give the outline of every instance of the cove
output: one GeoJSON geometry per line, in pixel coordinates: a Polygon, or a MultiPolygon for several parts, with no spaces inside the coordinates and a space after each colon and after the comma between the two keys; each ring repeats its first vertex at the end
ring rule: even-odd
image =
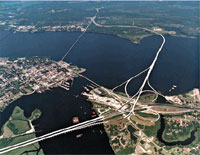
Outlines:
{"type": "MultiPolygon", "coordinates": [[[[110,35],[90,33],[86,33],[83,37],[64,60],[80,67],[86,68],[85,75],[99,84],[109,88],[112,88],[148,67],[151,63],[162,40],[159,36],[152,36],[143,39],[140,44],[135,44],[129,41],[110,35]]],[[[74,82],[71,90],[67,92],[60,88],[56,88],[41,94],[33,94],[29,96],[25,96],[9,105],[5,111],[1,113],[1,124],[8,120],[15,106],[19,106],[25,110],[25,115],[29,116],[32,111],[37,108],[42,111],[42,117],[33,122],[38,132],[36,134],[39,136],[52,131],[72,125],[72,118],[77,115],[81,121],[87,120],[91,118],[92,108],[92,104],[80,95],[84,87],[89,83],[86,80],[78,78],[74,82]]],[[[166,36],[166,44],[160,55],[150,78],[152,85],[158,90],[165,94],[177,94],[187,92],[195,87],[199,87],[199,79],[198,75],[199,71],[199,61],[198,63],[199,50],[198,46],[199,42],[199,36],[195,39],[182,38],[166,36]],[[177,85],[177,89],[172,92],[168,92],[172,85],[177,85]]],[[[0,57],[19,57],[42,56],[48,56],[57,61],[60,60],[65,53],[81,33],[75,32],[71,33],[67,32],[60,32],[28,33],[13,33],[12,32],[0,32],[0,57]]],[[[108,138],[102,125],[62,135],[49,140],[42,141],[40,144],[46,154],[52,153],[55,154],[89,153],[94,154],[113,154],[108,138]],[[84,133],[80,139],[75,138],[78,133],[84,133]],[[104,131],[102,135],[100,131],[104,131]]],[[[134,93],[139,87],[144,77],[144,75],[129,84],[128,90],[130,94],[134,93]]],[[[123,91],[122,87],[119,91],[123,91]]]]}
{"type": "MultiPolygon", "coordinates": [[[[42,113],[41,117],[33,122],[36,131],[36,136],[40,136],[59,129],[67,127],[73,125],[72,121],[73,117],[79,117],[80,122],[92,119],[92,114],[93,110],[92,108],[92,104],[85,99],[80,94],[83,90],[82,86],[89,83],[85,80],[80,78],[75,80],[73,85],[69,91],[59,88],[55,88],[50,91],[47,91],[41,94],[35,93],[29,96],[25,96],[17,100],[8,106],[1,114],[1,125],[5,123],[9,118],[15,106],[18,106],[23,109],[26,117],[29,117],[34,109],[40,109],[42,113]]],[[[103,125],[96,126],[80,130],[68,133],[49,139],[39,142],[39,143],[45,154],[113,154],[113,151],[109,144],[109,141],[104,129],[103,125]],[[75,138],[79,134],[83,134],[82,138],[75,138]]]]}

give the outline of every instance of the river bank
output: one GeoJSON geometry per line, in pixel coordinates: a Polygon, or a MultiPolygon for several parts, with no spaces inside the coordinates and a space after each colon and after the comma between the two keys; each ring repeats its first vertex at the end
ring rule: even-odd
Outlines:
{"type": "MultiPolygon", "coordinates": [[[[147,37],[142,40],[140,44],[134,44],[131,42],[111,35],[107,35],[91,33],[86,33],[85,35],[66,58],[66,61],[87,69],[83,74],[93,80],[97,83],[106,87],[112,88],[136,74],[149,66],[161,42],[160,38],[156,36],[147,37]]],[[[82,86],[89,84],[83,79],[76,78],[71,89],[67,92],[59,88],[55,88],[51,91],[47,91],[41,94],[33,94],[29,96],[24,96],[11,104],[1,113],[2,123],[6,121],[9,117],[13,108],[18,105],[25,110],[25,115],[29,116],[31,109],[39,108],[42,112],[42,117],[32,123],[36,126],[37,136],[71,125],[73,116],[78,116],[81,122],[85,120],[91,119],[92,108],[92,104],[86,100],[81,96],[82,86]]],[[[185,92],[198,86],[198,79],[196,76],[198,73],[198,63],[196,59],[198,55],[197,40],[191,39],[181,38],[166,36],[166,44],[160,56],[150,79],[153,87],[165,94],[178,94],[185,92]],[[175,84],[177,88],[171,92],[167,91],[175,84]]],[[[35,33],[36,34],[22,33],[10,34],[7,38],[2,41],[2,46],[0,46],[0,57],[18,57],[39,55],[40,56],[51,56],[52,59],[57,61],[60,60],[66,51],[66,49],[70,47],[80,34],[80,33],[53,32],[35,33]]],[[[113,152],[110,146],[109,141],[103,126],[97,126],[76,132],[69,135],[63,135],[50,140],[42,141],[40,144],[45,153],[103,153],[112,154],[113,152]],[[78,139],[75,138],[78,133],[83,133],[82,137],[78,139]],[[90,146],[91,150],[85,150],[90,146]],[[73,143],[68,144],[69,141],[73,143]],[[54,150],[55,147],[59,149],[54,150]],[[101,130],[103,134],[99,131],[101,130]]],[[[138,89],[144,76],[141,77],[130,83],[128,91],[131,95],[138,89]]],[[[116,91],[123,91],[122,88],[116,91]]]]}

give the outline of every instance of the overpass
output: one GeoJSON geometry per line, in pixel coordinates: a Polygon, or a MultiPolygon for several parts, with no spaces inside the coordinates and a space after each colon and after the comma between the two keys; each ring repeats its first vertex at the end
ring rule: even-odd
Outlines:
{"type": "MultiPolygon", "coordinates": [[[[126,83],[125,88],[125,92],[129,100],[122,105],[122,106],[126,104],[127,104],[133,100],[133,98],[137,96],[136,100],[135,100],[131,110],[128,115],[124,116],[125,118],[130,116],[133,112],[134,115],[134,110],[137,103],[142,93],[145,92],[144,87],[146,83],[149,85],[154,93],[158,94],[158,92],[150,85],[149,80],[150,75],[154,67],[160,53],[165,43],[165,37],[161,34],[149,29],[137,26],[119,25],[101,25],[95,22],[95,20],[99,11],[99,7],[95,10],[97,11],[94,17],[91,18],[91,21],[84,31],[72,45],[62,58],[62,62],[72,49],[86,32],[89,26],[93,23],[97,26],[100,27],[117,27],[122,28],[120,27],[129,28],[135,28],[142,29],[149,32],[153,33],[162,37],[163,41],[160,47],[157,52],[155,57],[153,61],[149,67],[135,76],[132,77],[127,80],[121,84],[119,85],[121,86],[126,83]],[[144,73],[144,72],[148,72],[141,86],[136,94],[131,97],[129,95],[127,91],[127,87],[130,82],[130,81],[144,73]]],[[[105,123],[111,119],[115,116],[123,114],[123,116],[125,112],[121,112],[121,108],[117,110],[120,112],[110,113],[106,114],[108,115],[98,117],[69,127],[57,130],[39,137],[33,138],[17,144],[0,149],[0,154],[6,153],[13,150],[39,142],[46,139],[52,138],[59,135],[89,127],[100,124],[105,123]]],[[[94,84],[98,86],[100,86],[93,81],[86,77],[81,75],[81,77],[82,77],[88,80],[94,84]]],[[[118,88],[118,86],[112,89],[112,91],[117,88],[118,88]]]]}

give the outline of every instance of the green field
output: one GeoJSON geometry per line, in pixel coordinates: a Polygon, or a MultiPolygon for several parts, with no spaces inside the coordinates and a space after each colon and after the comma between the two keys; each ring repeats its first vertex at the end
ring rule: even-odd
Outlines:
{"type": "Polygon", "coordinates": [[[144,130],[143,130],[145,134],[149,137],[153,136],[156,137],[157,135],[157,133],[160,128],[160,120],[159,120],[155,122],[155,125],[151,126],[145,126],[144,130]]]}
{"type": "Polygon", "coordinates": [[[130,154],[135,152],[135,147],[128,147],[126,148],[121,150],[116,153],[118,155],[123,155],[130,154]]]}
{"type": "Polygon", "coordinates": [[[138,111],[135,111],[135,113],[145,118],[145,117],[148,118],[157,118],[159,116],[152,114],[146,113],[138,111]]]}
{"type": "Polygon", "coordinates": [[[30,125],[29,127],[28,121],[20,120],[12,120],[8,122],[7,126],[15,135],[24,133],[29,130],[30,130],[30,125]]]}
{"type": "MultiPolygon", "coordinates": [[[[27,134],[25,134],[25,132],[31,129],[29,123],[29,121],[39,118],[41,114],[41,111],[37,109],[35,109],[32,113],[31,117],[29,119],[24,116],[24,112],[20,107],[16,106],[14,109],[10,118],[4,125],[1,130],[1,135],[3,135],[3,137],[4,138],[0,139],[0,148],[2,148],[16,144],[36,137],[35,133],[27,134]],[[22,134],[24,135],[19,135],[22,134]]],[[[11,151],[5,154],[9,155],[13,154],[14,155],[23,154],[34,155],[38,153],[39,155],[43,155],[44,154],[42,150],[38,148],[40,148],[38,143],[35,143],[35,144],[24,147],[11,151]]]]}
{"type": "MultiPolygon", "coordinates": [[[[16,144],[23,141],[33,138],[35,138],[35,134],[29,134],[29,135],[17,137],[17,138],[1,139],[0,142],[0,148],[3,148],[11,145],[16,144]]],[[[24,147],[11,151],[7,153],[4,154],[9,155],[19,155],[25,153],[27,151],[34,151],[27,154],[29,155],[35,155],[36,153],[37,152],[33,150],[38,150],[39,148],[39,144],[37,143],[33,144],[35,145],[31,145],[24,147]]],[[[39,155],[43,155],[44,154],[42,150],[40,150],[39,153],[39,155]]]]}

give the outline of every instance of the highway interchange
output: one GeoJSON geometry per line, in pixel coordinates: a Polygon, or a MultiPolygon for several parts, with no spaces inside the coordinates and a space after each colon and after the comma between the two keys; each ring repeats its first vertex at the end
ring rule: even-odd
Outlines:
{"type": "MultiPolygon", "coordinates": [[[[66,133],[96,125],[98,125],[106,122],[113,117],[118,115],[122,115],[129,120],[130,120],[130,116],[135,113],[134,112],[135,108],[142,93],[149,91],[154,93],[158,96],[159,95],[166,97],[165,96],[159,93],[150,85],[149,78],[155,65],[159,55],[165,43],[165,37],[161,34],[150,29],[145,28],[136,26],[118,25],[101,25],[95,22],[96,16],[97,18],[98,13],[101,8],[97,8],[95,16],[91,18],[91,21],[84,31],[73,44],[63,57],[61,60],[64,60],[69,53],[72,49],[86,32],[88,28],[92,23],[99,27],[114,27],[129,28],[133,28],[142,29],[144,30],[155,34],[161,36],[162,40],[163,40],[161,45],[157,52],[155,57],[151,64],[148,68],[136,75],[130,78],[121,84],[115,87],[111,90],[107,89],[105,89],[109,94],[113,96],[113,98],[118,98],[120,102],[124,102],[122,97],[115,93],[114,92],[115,89],[124,85],[125,83],[125,87],[124,87],[127,98],[127,100],[120,108],[116,109],[115,108],[116,112],[112,113],[109,113],[103,116],[100,116],[96,118],[83,122],[77,124],[72,126],[57,130],[39,137],[33,138],[17,144],[0,149],[0,154],[2,154],[22,147],[33,144],[37,142],[57,136],[66,133]],[[143,82],[138,91],[135,95],[131,96],[128,94],[127,87],[130,82],[135,78],[139,76],[146,72],[147,72],[146,76],[143,82]],[[122,109],[125,105],[131,103],[129,102],[133,103],[131,104],[131,108],[128,113],[127,111],[122,109]],[[152,90],[144,90],[144,85],[148,84],[152,90]]],[[[148,105],[144,106],[142,106],[146,108],[150,111],[158,115],[158,118],[154,121],[156,121],[160,118],[160,114],[157,111],[150,109],[148,105]]],[[[102,87],[96,83],[88,78],[84,76],[79,74],[79,76],[86,79],[94,84],[98,87],[102,87]]]]}

